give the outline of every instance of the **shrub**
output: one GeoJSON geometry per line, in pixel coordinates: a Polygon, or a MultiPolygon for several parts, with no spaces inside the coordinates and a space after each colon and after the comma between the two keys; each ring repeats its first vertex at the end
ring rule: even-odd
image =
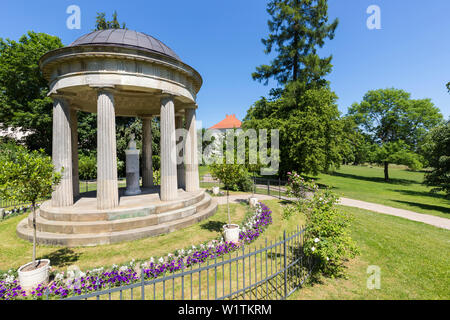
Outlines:
{"type": "Polygon", "coordinates": [[[84,155],[80,154],[79,157],[78,165],[79,171],[79,178],[82,180],[95,180],[97,177],[97,160],[95,156],[93,155],[84,155]]]}
{"type": "Polygon", "coordinates": [[[160,171],[158,170],[153,170],[153,181],[154,185],[160,185],[161,183],[160,171]]]}
{"type": "Polygon", "coordinates": [[[314,259],[316,268],[325,275],[330,277],[339,276],[344,274],[344,262],[351,258],[353,258],[360,252],[351,237],[349,229],[352,217],[336,207],[338,196],[329,190],[320,190],[314,181],[308,182],[295,173],[289,175],[289,184],[288,189],[289,193],[297,198],[294,204],[284,208],[284,218],[288,217],[299,212],[303,212],[306,217],[306,224],[304,240],[304,252],[306,256],[314,259]],[[307,191],[312,192],[312,195],[308,197],[307,191]]]}

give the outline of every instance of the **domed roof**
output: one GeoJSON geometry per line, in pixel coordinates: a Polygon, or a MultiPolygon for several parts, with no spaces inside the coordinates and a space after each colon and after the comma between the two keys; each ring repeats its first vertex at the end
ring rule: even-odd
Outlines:
{"type": "Polygon", "coordinates": [[[69,47],[88,45],[111,45],[127,47],[133,47],[153,52],[156,52],[173,58],[180,61],[182,60],[168,47],[163,43],[153,37],[137,31],[121,29],[110,29],[106,30],[101,30],[92,32],[81,37],[74,41],[69,47]]]}

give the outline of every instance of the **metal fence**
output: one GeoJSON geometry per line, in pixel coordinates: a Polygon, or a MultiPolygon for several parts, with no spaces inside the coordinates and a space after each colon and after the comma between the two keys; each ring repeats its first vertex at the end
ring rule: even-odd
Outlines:
{"type": "Polygon", "coordinates": [[[266,194],[270,196],[278,197],[279,199],[283,199],[287,197],[287,186],[288,182],[287,180],[275,179],[255,177],[253,179],[253,192],[257,194],[266,194]]]}
{"type": "Polygon", "coordinates": [[[288,233],[284,232],[283,237],[273,243],[266,240],[265,245],[258,248],[248,249],[244,247],[233,253],[206,261],[202,266],[182,268],[179,272],[152,279],[145,279],[143,270],[141,273],[140,282],[119,287],[114,287],[91,293],[67,297],[66,300],[136,300],[234,300],[238,299],[257,300],[276,300],[285,299],[298,289],[311,274],[312,266],[312,261],[304,256],[303,245],[304,229],[297,228],[296,232],[288,233]]]}

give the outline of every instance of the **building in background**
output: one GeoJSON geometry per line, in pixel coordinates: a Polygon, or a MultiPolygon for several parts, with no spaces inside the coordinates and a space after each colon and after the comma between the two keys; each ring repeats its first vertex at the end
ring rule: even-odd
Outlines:
{"type": "Polygon", "coordinates": [[[227,129],[240,129],[242,124],[240,120],[236,118],[235,114],[231,115],[227,114],[225,119],[221,121],[209,129],[212,130],[218,130],[224,133],[225,133],[227,129]]]}

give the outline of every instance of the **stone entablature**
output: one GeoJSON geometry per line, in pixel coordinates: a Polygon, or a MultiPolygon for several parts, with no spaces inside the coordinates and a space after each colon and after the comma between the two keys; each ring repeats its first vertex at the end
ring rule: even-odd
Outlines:
{"type": "Polygon", "coordinates": [[[49,82],[50,92],[54,93],[64,91],[72,107],[89,112],[95,112],[97,106],[91,103],[96,93],[92,88],[105,85],[112,86],[118,90],[116,97],[117,115],[136,116],[142,113],[153,113],[148,109],[154,109],[157,115],[159,100],[152,101],[152,95],[163,92],[169,92],[174,95],[180,104],[195,102],[197,94],[202,84],[202,77],[193,68],[176,59],[166,56],[142,50],[108,46],[96,46],[67,47],[49,52],[41,58],[40,65],[45,77],[49,82]],[[137,106],[132,111],[127,107],[132,103],[137,106]],[[70,99],[70,94],[77,98],[70,99]]]}

